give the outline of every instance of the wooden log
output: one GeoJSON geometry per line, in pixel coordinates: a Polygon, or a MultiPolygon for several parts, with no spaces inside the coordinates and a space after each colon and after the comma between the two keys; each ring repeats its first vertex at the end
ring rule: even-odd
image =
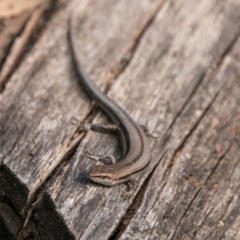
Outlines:
{"type": "Polygon", "coordinates": [[[1,163],[0,176],[0,184],[3,194],[0,200],[6,204],[6,198],[15,212],[25,218],[25,225],[15,237],[22,240],[28,230],[33,237],[41,239],[218,239],[238,239],[239,213],[239,168],[238,163],[240,122],[239,109],[239,66],[240,0],[230,0],[222,2],[214,0],[192,1],[116,1],[104,0],[93,4],[89,1],[82,0],[59,10],[49,23],[47,28],[33,50],[14,74],[0,98],[0,159],[1,163]],[[78,57],[94,81],[113,99],[118,103],[138,122],[145,125],[158,136],[156,140],[150,138],[152,149],[152,160],[148,169],[137,178],[139,185],[128,200],[122,198],[121,194],[125,189],[124,185],[108,188],[90,182],[86,176],[86,172],[94,163],[85,157],[85,150],[91,150],[97,153],[113,153],[120,158],[120,147],[116,137],[89,132],[86,136],[78,132],[79,121],[108,122],[105,114],[92,112],[91,101],[78,84],[69,49],[67,37],[67,18],[70,11],[75,22],[74,35],[78,40],[79,48],[78,57]]]}

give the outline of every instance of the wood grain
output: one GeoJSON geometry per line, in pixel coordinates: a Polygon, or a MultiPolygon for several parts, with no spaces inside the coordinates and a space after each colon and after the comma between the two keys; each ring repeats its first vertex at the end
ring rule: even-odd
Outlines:
{"type": "Polygon", "coordinates": [[[239,215],[239,156],[240,96],[239,67],[240,0],[220,1],[213,0],[193,1],[117,1],[105,0],[97,3],[84,0],[74,2],[61,8],[52,18],[43,34],[34,48],[14,74],[0,98],[0,139],[1,153],[0,186],[4,194],[0,200],[5,203],[7,198],[15,213],[26,219],[25,225],[16,236],[23,240],[27,230],[37,239],[222,239],[238,239],[239,215]],[[69,13],[74,17],[74,35],[78,41],[79,49],[78,55],[82,63],[94,81],[138,122],[146,126],[159,137],[155,140],[150,138],[152,149],[152,160],[149,168],[138,177],[139,186],[127,200],[121,197],[126,185],[109,188],[91,183],[86,176],[88,169],[95,163],[85,157],[85,151],[90,150],[99,153],[112,153],[120,158],[120,146],[115,136],[89,132],[85,135],[78,130],[79,121],[107,122],[108,120],[102,112],[93,110],[90,100],[78,84],[69,49],[67,37],[67,19],[69,13]]]}

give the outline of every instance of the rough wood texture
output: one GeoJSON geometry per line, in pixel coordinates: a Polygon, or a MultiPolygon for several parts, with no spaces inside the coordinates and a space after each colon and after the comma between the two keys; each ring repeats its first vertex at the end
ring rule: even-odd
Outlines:
{"type": "MultiPolygon", "coordinates": [[[[26,54],[27,50],[31,49],[30,39],[31,40],[35,39],[33,35],[36,35],[37,30],[41,28],[40,26],[42,25],[44,16],[46,16],[46,12],[50,10],[52,5],[53,1],[46,2],[45,0],[42,0],[42,3],[32,9],[26,10],[22,13],[15,17],[2,18],[0,10],[0,21],[2,26],[0,26],[0,31],[1,35],[0,40],[0,93],[2,93],[13,72],[15,71],[22,59],[24,54],[26,54]]],[[[13,13],[19,8],[12,6],[13,13]]],[[[4,0],[6,7],[11,4],[4,0]]],[[[11,16],[11,12],[7,13],[11,16]]],[[[34,3],[37,4],[37,2],[34,3]]]]}
{"type": "Polygon", "coordinates": [[[219,1],[209,0],[122,1],[105,0],[96,2],[82,0],[68,5],[63,2],[59,3],[62,7],[55,13],[35,47],[24,60],[9,82],[0,97],[0,163],[0,208],[5,209],[1,215],[0,226],[4,226],[4,233],[9,239],[14,235],[19,239],[30,237],[39,239],[239,239],[239,188],[240,167],[239,163],[240,107],[240,72],[239,68],[240,60],[240,0],[219,1]],[[67,18],[70,11],[74,21],[74,36],[78,40],[80,60],[95,82],[140,123],[145,125],[158,136],[156,140],[150,139],[152,148],[152,160],[149,168],[138,177],[139,186],[126,201],[120,195],[125,189],[125,185],[108,188],[88,182],[86,171],[95,163],[85,157],[85,149],[100,153],[113,153],[120,157],[119,144],[115,136],[104,135],[90,132],[85,135],[78,132],[79,121],[90,120],[97,122],[104,122],[108,121],[104,114],[92,110],[91,102],[78,84],[70,55],[67,37],[67,18]],[[14,227],[9,226],[5,221],[9,218],[16,219],[14,227]]]}

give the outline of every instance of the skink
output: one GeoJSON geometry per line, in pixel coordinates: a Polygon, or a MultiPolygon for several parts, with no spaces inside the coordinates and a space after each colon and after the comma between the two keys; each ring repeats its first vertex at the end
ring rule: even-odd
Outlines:
{"type": "Polygon", "coordinates": [[[76,67],[79,79],[82,86],[89,95],[101,108],[118,127],[118,132],[123,152],[121,160],[111,165],[96,165],[89,171],[88,175],[91,180],[106,186],[113,186],[128,181],[132,176],[146,168],[151,159],[151,152],[148,139],[145,133],[139,125],[135,123],[133,119],[119,106],[102,92],[99,89],[93,82],[80,63],[76,53],[76,46],[73,35],[73,26],[71,23],[71,16],[69,22],[68,29],[71,53],[73,58],[73,61],[76,67]]]}

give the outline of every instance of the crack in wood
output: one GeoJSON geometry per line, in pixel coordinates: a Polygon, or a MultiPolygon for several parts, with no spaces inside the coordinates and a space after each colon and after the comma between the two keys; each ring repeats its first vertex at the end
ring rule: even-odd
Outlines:
{"type": "MultiPolygon", "coordinates": [[[[228,204],[225,208],[225,210],[221,217],[219,218],[222,219],[223,219],[225,214],[227,213],[227,210],[232,202],[234,198],[234,194],[230,199],[228,204]]],[[[211,236],[216,232],[212,231],[210,235],[209,234],[208,238],[211,239],[211,236]]],[[[222,236],[223,236],[225,232],[223,232],[222,236]]],[[[220,219],[219,222],[221,221],[222,222],[220,219]]],[[[218,238],[221,239],[221,238],[222,237],[218,238]]]]}
{"type": "MultiPolygon", "coordinates": [[[[57,178],[58,175],[60,175],[63,168],[76,152],[79,145],[83,139],[86,134],[87,133],[78,132],[79,126],[78,126],[74,132],[71,136],[72,137],[67,138],[65,143],[66,149],[68,149],[60,160],[58,165],[52,170],[54,171],[50,171],[48,176],[46,176],[45,180],[41,182],[41,185],[40,185],[31,192],[29,194],[28,200],[24,209],[23,210],[23,216],[25,216],[24,222],[23,226],[19,232],[20,235],[21,233],[27,225],[30,220],[35,207],[41,202],[45,189],[48,184],[52,179],[53,178],[57,178]]],[[[96,115],[95,110],[96,110],[96,106],[94,105],[87,114],[83,121],[89,121],[93,119],[96,115]]]]}
{"type": "Polygon", "coordinates": [[[201,122],[204,117],[210,109],[213,104],[215,101],[218,95],[222,88],[222,86],[215,95],[211,102],[209,104],[205,109],[196,122],[190,130],[189,132],[183,139],[179,145],[174,152],[169,164],[165,172],[163,179],[165,179],[168,175],[169,177],[170,172],[171,171],[169,171],[174,164],[176,160],[180,154],[183,150],[186,145],[190,140],[192,136],[201,122]]]}
{"type": "MultiPolygon", "coordinates": [[[[117,226],[115,231],[113,233],[109,239],[110,240],[118,239],[120,238],[122,233],[124,232],[128,225],[131,221],[135,215],[142,203],[144,198],[145,193],[148,187],[150,180],[156,169],[158,165],[156,164],[153,168],[149,173],[147,177],[142,184],[141,187],[133,200],[133,202],[128,208],[125,215],[122,217],[117,226]]],[[[165,155],[166,154],[166,150],[159,159],[158,162],[160,162],[165,155]]]]}
{"type": "Polygon", "coordinates": [[[189,203],[187,207],[184,211],[181,217],[176,225],[175,230],[173,233],[172,238],[171,236],[171,240],[175,239],[176,236],[175,236],[179,226],[185,216],[192,205],[195,199],[196,199],[202,188],[202,186],[200,186],[196,193],[195,193],[193,197],[189,203]]]}
{"type": "MultiPolygon", "coordinates": [[[[228,205],[226,207],[225,211],[222,216],[221,218],[220,216],[220,219],[224,219],[225,214],[226,215],[229,208],[234,199],[234,195],[232,195],[231,199],[229,201],[228,205]]],[[[221,234],[223,235],[220,237],[221,240],[222,238],[226,231],[225,231],[221,234]]],[[[219,224],[221,222],[223,225],[223,221],[219,220],[219,224]]]]}
{"type": "Polygon", "coordinates": [[[230,143],[226,150],[218,160],[216,164],[213,168],[211,172],[207,178],[204,184],[205,185],[207,185],[207,183],[211,178],[216,171],[218,167],[222,161],[231,150],[233,146],[234,142],[234,137],[230,142],[230,143]]]}
{"type": "Polygon", "coordinates": [[[116,79],[125,71],[127,67],[130,63],[133,57],[140,42],[148,28],[150,27],[161,8],[164,3],[167,0],[160,0],[153,11],[151,12],[145,22],[139,29],[135,35],[133,39],[133,41],[129,48],[127,50],[124,56],[116,66],[108,73],[106,78],[104,78],[101,82],[105,84],[106,86],[104,92],[106,93],[110,90],[111,86],[113,83],[114,79],[116,79]]]}
{"type": "MultiPolygon", "coordinates": [[[[72,158],[68,156],[74,155],[77,150],[77,147],[83,138],[82,134],[78,132],[79,126],[77,128],[70,138],[68,138],[67,148],[68,148],[66,152],[60,160],[58,165],[42,180],[40,184],[33,189],[29,194],[28,200],[24,209],[23,210],[23,216],[25,216],[25,222],[22,229],[25,227],[31,216],[31,214],[34,210],[34,202],[39,202],[39,194],[44,191],[44,189],[48,182],[50,182],[53,176],[55,176],[56,171],[60,171],[61,165],[65,163],[67,159],[72,158]]],[[[117,70],[107,81],[117,78],[124,70],[130,62],[139,43],[146,30],[150,26],[153,21],[163,2],[162,0],[161,0],[157,6],[140,29],[137,34],[133,43],[130,47],[127,52],[127,57],[124,57],[120,63],[116,68],[117,70]]],[[[87,115],[85,119],[94,119],[94,113],[95,107],[93,107],[87,115]]],[[[6,85],[8,80],[13,73],[13,70],[5,82],[4,83],[2,90],[3,91],[6,85]]],[[[31,77],[39,68],[39,64],[37,64],[36,70],[32,72],[31,77]]],[[[110,88],[111,84],[107,85],[107,90],[111,89],[110,88]]],[[[40,62],[40,66],[42,65],[40,62]]]]}
{"type": "Polygon", "coordinates": [[[189,95],[186,99],[186,100],[180,109],[175,116],[173,120],[170,124],[166,132],[166,134],[167,136],[169,132],[177,120],[179,118],[193,98],[201,85],[206,75],[206,72],[204,71],[200,73],[199,79],[198,79],[196,84],[192,90],[189,95]]]}
{"type": "MultiPolygon", "coordinates": [[[[216,171],[218,167],[222,161],[231,150],[233,146],[234,142],[234,139],[232,139],[227,149],[222,155],[217,162],[210,174],[202,185],[201,188],[204,186],[206,186],[208,182],[213,175],[216,171]]],[[[195,235],[197,235],[197,234],[200,230],[202,228],[203,224],[210,215],[214,209],[214,205],[212,205],[208,212],[205,216],[203,220],[202,221],[201,225],[199,226],[198,227],[195,232],[197,233],[195,235]]],[[[234,196],[235,195],[233,195],[231,199],[231,201],[234,196]]],[[[192,240],[196,239],[195,238],[195,236],[194,237],[192,240]]],[[[216,192],[215,190],[214,195],[216,192]]],[[[235,168],[236,167],[232,168],[235,169],[235,168]]],[[[238,161],[236,164],[237,165],[238,161]]],[[[229,204],[230,206],[230,203],[229,204]]]]}
{"type": "Polygon", "coordinates": [[[41,187],[46,186],[49,181],[51,181],[53,175],[54,177],[55,175],[54,173],[61,171],[62,167],[60,170],[59,167],[64,162],[66,162],[71,159],[71,157],[75,154],[76,150],[82,139],[82,138],[81,134],[79,137],[75,139],[71,146],[69,146],[69,139],[66,139],[66,143],[58,147],[65,148],[66,148],[66,151],[64,151],[64,154],[60,157],[57,165],[50,171],[48,175],[46,175],[42,181],[39,181],[39,185],[38,183],[29,194],[28,199],[28,200],[24,209],[23,208],[23,213],[26,213],[32,203],[35,199],[37,194],[41,187]]]}
{"type": "MultiPolygon", "coordinates": [[[[174,118],[168,129],[169,130],[178,123],[178,120],[184,112],[187,105],[191,104],[193,100],[194,95],[199,95],[203,94],[199,90],[199,88],[202,88],[202,82],[206,83],[208,79],[208,83],[212,80],[219,71],[223,63],[225,63],[226,58],[231,51],[237,40],[239,36],[234,35],[233,41],[232,38],[232,33],[230,39],[227,40],[231,42],[228,47],[217,52],[218,59],[217,63],[217,67],[212,70],[210,77],[205,75],[209,72],[204,73],[204,70],[195,76],[200,76],[200,80],[196,83],[191,83],[191,91],[188,95],[184,101],[185,102],[174,118]]],[[[194,122],[188,128],[188,132],[184,134],[185,136],[181,139],[180,143],[175,146],[176,150],[171,152],[171,154],[168,159],[169,164],[167,167],[165,164],[166,169],[162,175],[164,180],[160,180],[161,185],[160,189],[157,193],[158,195],[161,194],[162,189],[166,190],[165,189],[166,184],[173,169],[174,164],[178,161],[179,154],[181,154],[189,144],[196,129],[199,129],[198,125],[201,123],[204,116],[213,103],[212,102],[218,97],[214,94],[209,100],[207,97],[206,107],[200,111],[205,111],[198,116],[196,120],[194,117],[194,122]]],[[[116,78],[125,71],[125,70],[131,62],[131,60],[136,52],[140,42],[147,30],[154,20],[154,16],[147,24],[145,23],[138,33],[136,38],[130,43],[130,47],[121,61],[117,65],[116,70],[110,77],[108,76],[110,80],[106,82],[106,91],[108,92],[112,85],[110,81],[116,78]]],[[[59,175],[62,170],[68,163],[68,159],[64,157],[65,155],[61,153],[61,156],[57,155],[58,159],[57,158],[58,163],[52,167],[48,173],[47,178],[42,178],[44,182],[39,185],[34,185],[35,192],[36,194],[32,200],[31,198],[31,205],[28,210],[30,214],[30,207],[35,208],[34,202],[37,202],[41,200],[40,194],[46,191],[46,185],[55,177],[59,175]]],[[[148,176],[143,183],[142,187],[136,195],[135,198],[136,205],[132,204],[133,208],[135,208],[138,212],[146,194],[146,190],[151,181],[152,177],[156,172],[157,167],[160,167],[160,159],[156,158],[158,159],[151,170],[148,176]]],[[[76,139],[77,141],[81,134],[79,134],[78,129],[74,127],[75,131],[72,137],[66,138],[69,140],[64,143],[62,147],[64,152],[67,153],[71,148],[73,151],[72,155],[76,152],[77,146],[76,144],[76,148],[73,147],[76,139]]],[[[178,218],[176,223],[177,227],[174,234],[179,230],[182,220],[189,210],[194,201],[196,202],[197,195],[201,192],[201,187],[193,198],[190,203],[181,215],[182,215],[181,219],[178,218]]],[[[211,177],[216,171],[224,158],[227,154],[226,152],[218,159],[214,159],[215,166],[210,168],[211,172],[206,181],[212,178],[211,177]]],[[[129,215],[127,210],[127,213],[117,221],[120,223],[120,231],[126,222],[126,228],[132,223],[133,219],[127,219],[127,222],[124,221],[124,217],[130,217],[131,212],[129,207],[129,215]]],[[[164,147],[171,140],[168,138],[164,138],[164,147]]],[[[134,212],[132,216],[133,217],[138,213],[134,212]]],[[[97,224],[95,223],[91,221],[92,225],[97,224]]],[[[144,215],[140,213],[140,217],[144,215]]],[[[221,91],[222,87],[217,94],[221,91]]],[[[92,116],[95,117],[96,113],[92,116]]],[[[157,147],[162,145],[159,144],[157,147]]],[[[59,147],[57,145],[56,149],[59,147]]],[[[213,210],[211,208],[210,212],[213,210]]],[[[71,158],[71,155],[68,156],[71,158]]],[[[81,142],[81,140],[77,143],[81,142]]],[[[210,210],[208,209],[206,212],[210,210]]],[[[95,215],[93,219],[95,219],[95,215]]]]}
{"type": "Polygon", "coordinates": [[[230,42],[229,45],[227,45],[225,49],[221,55],[217,63],[212,68],[213,70],[211,74],[208,79],[208,83],[206,83],[206,86],[209,85],[210,81],[216,76],[219,71],[219,70],[222,66],[228,55],[230,55],[230,54],[236,43],[240,35],[240,30],[239,28],[236,32],[235,36],[233,38],[230,42]]]}
{"type": "MultiPolygon", "coordinates": [[[[162,191],[166,185],[167,179],[170,175],[172,168],[176,160],[180,154],[183,150],[186,145],[190,140],[191,137],[194,133],[204,117],[210,109],[213,104],[215,101],[222,88],[223,87],[221,87],[214,97],[210,103],[206,108],[202,114],[196,122],[194,126],[191,128],[189,132],[185,137],[177,148],[174,152],[172,157],[171,158],[170,162],[167,167],[164,173],[162,178],[163,183],[165,183],[161,189],[160,187],[158,192],[162,191]]],[[[158,198],[156,198],[153,204],[154,206],[158,200],[158,198]]],[[[158,162],[157,166],[159,164],[158,162]]]]}
{"type": "MultiPolygon", "coordinates": [[[[163,190],[165,185],[166,185],[167,180],[165,179],[170,175],[171,171],[169,171],[174,164],[175,161],[178,157],[180,153],[184,149],[185,145],[189,142],[189,140],[194,133],[204,117],[208,112],[215,101],[217,97],[221,91],[223,87],[223,85],[214,96],[212,100],[201,115],[192,128],[182,141],[178,147],[174,152],[169,165],[168,166],[164,174],[163,179],[163,183],[162,187],[159,188],[159,192],[163,190]]],[[[132,206],[136,206],[140,207],[144,197],[144,193],[146,190],[152,175],[160,162],[160,160],[158,160],[152,171],[150,173],[148,177],[145,181],[143,185],[143,193],[141,196],[141,190],[140,190],[135,199],[135,200],[139,198],[141,201],[136,203],[132,205],[129,209],[129,212],[132,206]]],[[[127,219],[128,215],[127,213],[122,220],[121,220],[118,231],[116,231],[110,240],[115,239],[115,237],[120,238],[121,234],[127,227],[133,217],[134,217],[135,213],[133,213],[128,220],[126,224],[125,219],[126,217],[127,219]],[[123,229],[120,227],[124,226],[124,228],[123,229]]],[[[199,87],[203,81],[205,74],[202,74],[200,79],[199,81],[195,86],[185,103],[187,103],[180,109],[182,110],[178,114],[179,117],[184,110],[187,104],[189,103],[199,87]]],[[[203,187],[200,187],[196,194],[195,194],[188,207],[185,211],[183,215],[177,225],[175,233],[177,231],[177,227],[180,225],[181,221],[196,198],[202,188],[203,187]]],[[[165,146],[168,139],[169,138],[165,139],[164,144],[165,146]]],[[[165,132],[167,133],[170,128],[165,132]]],[[[176,122],[177,118],[176,118],[174,122],[176,122]]],[[[156,198],[155,203],[157,200],[156,198]]]]}

